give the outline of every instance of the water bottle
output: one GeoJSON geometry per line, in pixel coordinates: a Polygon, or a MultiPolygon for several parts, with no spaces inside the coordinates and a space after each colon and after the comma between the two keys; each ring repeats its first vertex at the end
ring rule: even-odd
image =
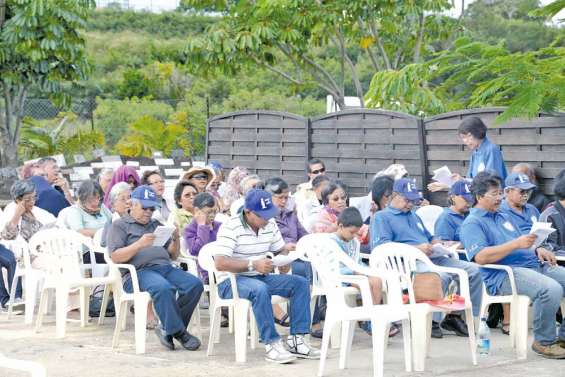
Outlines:
{"type": "Polygon", "coordinates": [[[480,356],[487,356],[490,351],[490,330],[486,322],[486,318],[482,316],[478,332],[477,351],[480,356]]]}

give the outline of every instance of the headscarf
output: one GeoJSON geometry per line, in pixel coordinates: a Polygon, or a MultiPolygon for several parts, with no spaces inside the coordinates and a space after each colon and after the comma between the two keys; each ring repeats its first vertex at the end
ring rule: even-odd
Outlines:
{"type": "Polygon", "coordinates": [[[139,186],[141,182],[139,177],[134,167],[123,165],[114,171],[114,172],[106,193],[104,197],[104,203],[107,208],[111,210],[111,204],[109,194],[112,189],[114,185],[120,182],[124,182],[128,183],[129,176],[133,177],[136,186],[139,186]]]}
{"type": "Polygon", "coordinates": [[[230,208],[231,204],[242,196],[240,183],[242,179],[249,175],[249,173],[247,169],[243,167],[234,167],[230,172],[227,179],[226,185],[227,185],[223,200],[225,208],[230,208]]]}

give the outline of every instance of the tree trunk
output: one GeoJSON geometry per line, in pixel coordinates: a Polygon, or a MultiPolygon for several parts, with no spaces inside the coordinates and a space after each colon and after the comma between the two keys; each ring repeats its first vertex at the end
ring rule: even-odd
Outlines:
{"type": "Polygon", "coordinates": [[[0,143],[0,154],[1,158],[0,163],[0,167],[8,167],[15,168],[18,166],[17,145],[12,144],[10,141],[3,137],[0,143]]]}

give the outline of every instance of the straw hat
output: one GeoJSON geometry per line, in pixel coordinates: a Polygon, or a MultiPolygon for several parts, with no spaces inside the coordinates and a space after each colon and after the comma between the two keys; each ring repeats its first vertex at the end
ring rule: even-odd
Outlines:
{"type": "Polygon", "coordinates": [[[202,173],[206,174],[208,177],[208,182],[212,181],[215,177],[215,173],[214,172],[211,168],[207,167],[191,167],[188,171],[181,176],[182,181],[183,180],[190,180],[193,176],[197,174],[202,173]]]}

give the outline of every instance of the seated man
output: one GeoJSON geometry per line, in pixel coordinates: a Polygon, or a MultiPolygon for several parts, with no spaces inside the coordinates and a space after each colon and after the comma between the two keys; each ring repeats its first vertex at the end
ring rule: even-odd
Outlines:
{"type": "Polygon", "coordinates": [[[36,164],[37,168],[33,171],[35,175],[31,177],[31,181],[35,184],[37,197],[36,206],[47,211],[57,218],[60,211],[74,203],[70,192],[68,183],[61,175],[60,169],[55,159],[50,157],[46,157],[39,160],[36,164]]]}
{"type": "MultiPolygon", "coordinates": [[[[395,242],[404,243],[415,246],[428,256],[432,254],[432,244],[440,242],[434,239],[426,229],[421,220],[412,210],[413,206],[421,201],[422,197],[415,185],[410,179],[402,178],[394,182],[392,195],[390,204],[384,210],[377,212],[371,225],[370,235],[372,248],[388,242],[395,242]]],[[[467,272],[469,280],[469,285],[474,316],[479,316],[482,296],[482,281],[479,269],[476,264],[442,256],[430,259],[433,263],[439,266],[461,268],[467,272]]],[[[432,337],[439,338],[443,336],[441,328],[449,331],[453,331],[459,336],[468,336],[467,327],[459,315],[449,313],[442,322],[440,329],[438,313],[434,315],[434,320],[432,324],[432,337]]],[[[441,278],[444,292],[447,292],[452,275],[441,273],[441,278]]]]}
{"type": "Polygon", "coordinates": [[[520,233],[525,234],[529,233],[534,222],[538,221],[540,214],[536,207],[528,202],[529,197],[536,186],[531,183],[527,175],[516,173],[512,173],[506,178],[504,191],[505,197],[500,206],[500,212],[506,215],[517,226],[520,233]]]}
{"type": "MultiPolygon", "coordinates": [[[[200,346],[200,341],[186,331],[194,310],[199,301],[203,288],[201,281],[196,277],[185,272],[172,265],[171,259],[177,259],[179,252],[179,241],[178,230],[174,231],[171,239],[162,246],[153,246],[155,238],[154,231],[161,224],[151,217],[158,205],[156,192],[149,186],[143,185],[136,188],[131,195],[131,209],[129,214],[125,214],[119,219],[113,222],[108,233],[107,246],[112,259],[116,263],[128,263],[136,267],[140,290],[149,292],[161,323],[155,330],[162,345],[172,350],[175,348],[173,337],[187,350],[197,350],[200,346]]],[[[124,277],[124,290],[132,292],[131,277],[127,273],[124,277]]]]}
{"type": "Polygon", "coordinates": [[[537,181],[536,174],[535,170],[533,166],[527,163],[517,163],[512,169],[512,173],[517,173],[524,174],[528,177],[530,182],[535,185],[528,199],[528,203],[534,206],[541,212],[551,203],[551,199],[543,193],[544,192],[537,187],[537,181]]]}
{"type": "Polygon", "coordinates": [[[543,212],[547,219],[546,221],[551,223],[553,228],[557,230],[548,236],[548,243],[551,247],[556,255],[565,256],[565,169],[555,179],[554,189],[554,193],[556,200],[553,206],[543,212]]]}
{"type": "MultiPolygon", "coordinates": [[[[527,296],[533,301],[534,319],[534,342],[531,348],[537,353],[548,358],[565,358],[565,326],[561,326],[558,339],[556,335],[555,316],[564,294],[565,280],[565,269],[556,265],[554,254],[542,248],[531,250],[536,237],[532,235],[522,235],[517,227],[508,216],[499,211],[503,195],[499,177],[486,173],[480,173],[474,178],[471,189],[476,201],[476,205],[462,225],[461,232],[461,239],[471,259],[480,265],[489,264],[509,265],[513,270],[517,294],[527,296]]],[[[511,294],[511,285],[507,274],[503,271],[484,268],[481,271],[486,287],[490,294],[498,294],[507,295],[511,294]]]]}
{"type": "MultiPolygon", "coordinates": [[[[253,189],[246,194],[243,210],[221,226],[217,238],[217,248],[215,252],[215,265],[218,270],[236,273],[237,287],[240,297],[251,301],[261,339],[266,347],[265,360],[280,363],[292,362],[296,357],[315,359],[320,358],[320,352],[309,345],[303,337],[310,332],[310,293],[309,282],[302,276],[282,274],[273,274],[273,264],[267,253],[275,254],[288,251],[274,218],[280,212],[273,203],[271,194],[263,190],[253,189]],[[287,351],[275,329],[271,298],[272,294],[290,298],[290,334],[286,342],[287,351]]],[[[221,297],[228,299],[233,297],[230,280],[220,281],[219,290],[221,297]]],[[[281,270],[288,270],[288,265],[281,270]]]]}
{"type": "Polygon", "coordinates": [[[318,201],[319,198],[314,191],[313,181],[317,176],[325,175],[326,169],[324,162],[319,159],[315,158],[309,160],[306,164],[306,172],[308,176],[308,181],[300,184],[296,187],[296,191],[293,196],[296,204],[298,220],[304,225],[307,220],[307,216],[309,215],[308,210],[320,203],[318,201]]]}

